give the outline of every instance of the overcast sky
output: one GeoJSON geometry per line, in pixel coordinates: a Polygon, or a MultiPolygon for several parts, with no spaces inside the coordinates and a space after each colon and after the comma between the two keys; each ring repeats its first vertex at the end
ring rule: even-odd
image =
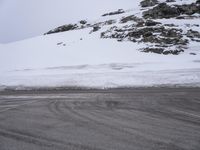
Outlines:
{"type": "Polygon", "coordinates": [[[134,5],[132,0],[0,0],[0,43],[4,43],[16,41],[24,39],[43,34],[45,32],[51,29],[64,24],[75,22],[82,19],[93,19],[97,18],[102,14],[108,11],[115,10],[120,8],[127,9],[131,8],[131,5],[134,5]]]}

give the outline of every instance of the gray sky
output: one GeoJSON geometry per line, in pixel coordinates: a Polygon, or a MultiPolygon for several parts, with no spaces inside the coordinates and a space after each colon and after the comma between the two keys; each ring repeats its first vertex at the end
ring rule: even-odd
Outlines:
{"type": "Polygon", "coordinates": [[[94,19],[99,17],[103,13],[121,8],[127,9],[131,8],[131,5],[134,5],[133,0],[0,0],[0,43],[4,43],[16,41],[24,39],[43,34],[44,33],[51,29],[61,25],[77,21],[83,19],[94,19]]]}

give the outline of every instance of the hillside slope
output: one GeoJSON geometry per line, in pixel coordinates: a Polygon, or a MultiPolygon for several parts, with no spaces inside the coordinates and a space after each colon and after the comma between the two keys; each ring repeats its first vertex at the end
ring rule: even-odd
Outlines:
{"type": "Polygon", "coordinates": [[[164,0],[157,1],[155,0],[136,0],[134,9],[130,10],[118,10],[114,12],[106,12],[98,19],[94,21],[86,20],[82,20],[76,23],[64,25],[47,32],[45,35],[22,41],[0,46],[0,81],[1,89],[10,88],[25,88],[54,87],[81,87],[98,88],[121,87],[154,86],[200,86],[200,52],[199,48],[200,42],[200,21],[199,3],[195,0],[188,0],[163,3],[164,0]]]}

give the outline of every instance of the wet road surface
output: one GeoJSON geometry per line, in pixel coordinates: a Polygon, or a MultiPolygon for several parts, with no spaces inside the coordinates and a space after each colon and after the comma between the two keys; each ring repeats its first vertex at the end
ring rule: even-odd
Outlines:
{"type": "Polygon", "coordinates": [[[102,90],[67,90],[33,91],[27,91],[15,92],[9,91],[0,93],[0,150],[200,150],[200,88],[142,88],[140,89],[124,89],[102,90]]]}

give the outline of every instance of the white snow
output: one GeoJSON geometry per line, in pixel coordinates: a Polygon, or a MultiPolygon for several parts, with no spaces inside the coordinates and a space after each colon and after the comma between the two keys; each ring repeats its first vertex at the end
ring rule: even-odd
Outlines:
{"type": "MultiPolygon", "coordinates": [[[[143,43],[122,42],[118,42],[114,39],[100,39],[100,33],[103,30],[90,34],[91,28],[85,28],[87,29],[77,30],[37,37],[9,44],[0,45],[0,88],[11,87],[84,87],[97,88],[120,87],[156,86],[173,86],[177,85],[182,86],[200,86],[200,56],[199,43],[195,42],[191,42],[186,51],[177,56],[171,55],[162,55],[150,53],[140,53],[138,49],[145,47],[143,43]],[[191,52],[196,53],[196,55],[190,55],[191,52]]],[[[174,23],[176,24],[185,31],[189,28],[200,31],[199,27],[186,26],[185,24],[200,24],[199,19],[189,20],[161,19],[160,22],[165,23],[174,23]]],[[[95,22],[116,18],[126,14],[121,14],[121,15],[109,17],[102,17],[95,22]]],[[[127,12],[127,14],[135,12],[140,9],[135,7],[134,11],[127,12]]],[[[183,3],[187,1],[179,1],[183,3]]]]}

